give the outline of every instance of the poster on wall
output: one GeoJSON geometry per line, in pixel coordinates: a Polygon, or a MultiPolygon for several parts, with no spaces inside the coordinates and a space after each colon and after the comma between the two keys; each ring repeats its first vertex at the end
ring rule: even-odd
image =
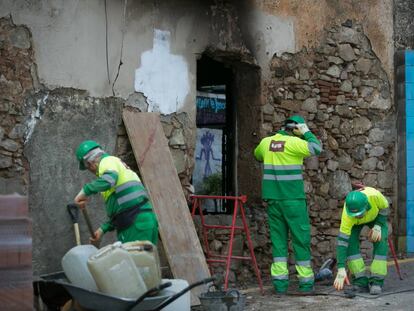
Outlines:
{"type": "MultiPolygon", "coordinates": [[[[222,195],[222,143],[223,129],[197,128],[197,132],[195,154],[195,166],[193,174],[193,183],[196,194],[213,195],[222,195]]],[[[203,207],[207,209],[208,212],[222,212],[221,202],[212,202],[206,201],[203,207]]]]}
{"type": "Polygon", "coordinates": [[[197,92],[196,101],[197,113],[196,120],[197,126],[210,125],[224,125],[226,121],[226,98],[225,94],[219,94],[203,92],[197,92]]]}

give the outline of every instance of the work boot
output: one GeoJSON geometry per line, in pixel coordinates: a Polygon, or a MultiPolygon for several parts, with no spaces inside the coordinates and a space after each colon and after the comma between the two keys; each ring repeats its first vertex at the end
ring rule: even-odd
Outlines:
{"type": "Polygon", "coordinates": [[[369,293],[372,295],[380,295],[382,292],[382,287],[380,285],[376,284],[370,284],[369,289],[369,293]]]}
{"type": "Polygon", "coordinates": [[[352,285],[351,291],[355,293],[368,293],[369,291],[369,290],[368,286],[352,285]]]}

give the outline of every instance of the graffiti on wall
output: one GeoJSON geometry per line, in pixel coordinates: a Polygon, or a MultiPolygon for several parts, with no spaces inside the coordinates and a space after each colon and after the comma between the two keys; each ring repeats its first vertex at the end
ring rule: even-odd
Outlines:
{"type": "Polygon", "coordinates": [[[197,92],[196,103],[197,109],[197,113],[196,122],[198,126],[217,124],[215,125],[225,124],[226,118],[225,119],[226,107],[226,98],[224,94],[218,94],[201,92],[197,92]]]}
{"type": "Polygon", "coordinates": [[[195,154],[196,154],[195,161],[195,167],[193,175],[193,182],[196,193],[201,193],[205,189],[204,182],[208,177],[214,174],[219,174],[221,177],[222,165],[222,129],[198,128],[197,131],[196,145],[195,154]]]}

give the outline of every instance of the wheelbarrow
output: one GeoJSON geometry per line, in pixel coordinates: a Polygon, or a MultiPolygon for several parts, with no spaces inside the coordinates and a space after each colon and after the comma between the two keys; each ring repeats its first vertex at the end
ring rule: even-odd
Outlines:
{"type": "Polygon", "coordinates": [[[198,282],[192,284],[177,293],[167,290],[171,286],[171,282],[167,282],[159,285],[159,286],[149,290],[137,299],[124,298],[112,296],[102,293],[93,291],[76,286],[70,283],[63,272],[57,272],[51,274],[45,275],[41,277],[42,282],[44,282],[47,288],[47,284],[59,285],[66,289],[73,299],[78,302],[80,306],[89,310],[102,311],[108,310],[115,311],[158,311],[165,307],[195,287],[212,282],[216,279],[213,277],[204,279],[198,282]]]}

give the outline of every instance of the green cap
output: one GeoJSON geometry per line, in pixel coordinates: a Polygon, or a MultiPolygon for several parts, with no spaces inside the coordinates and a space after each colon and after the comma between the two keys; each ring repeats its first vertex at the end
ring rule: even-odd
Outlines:
{"type": "Polygon", "coordinates": [[[350,191],[346,197],[345,201],[345,205],[347,214],[351,217],[357,217],[363,215],[369,208],[369,204],[367,196],[363,193],[359,191],[350,191]]]}
{"type": "Polygon", "coordinates": [[[293,122],[299,124],[304,124],[305,122],[304,118],[302,116],[298,115],[294,115],[290,117],[285,120],[285,124],[287,123],[291,123],[293,122]]]}
{"type": "Polygon", "coordinates": [[[84,170],[86,169],[83,159],[86,154],[92,150],[96,148],[101,148],[101,146],[96,142],[92,140],[86,140],[88,141],[83,141],[78,147],[76,151],[76,156],[79,162],[79,168],[80,170],[84,170]]]}

